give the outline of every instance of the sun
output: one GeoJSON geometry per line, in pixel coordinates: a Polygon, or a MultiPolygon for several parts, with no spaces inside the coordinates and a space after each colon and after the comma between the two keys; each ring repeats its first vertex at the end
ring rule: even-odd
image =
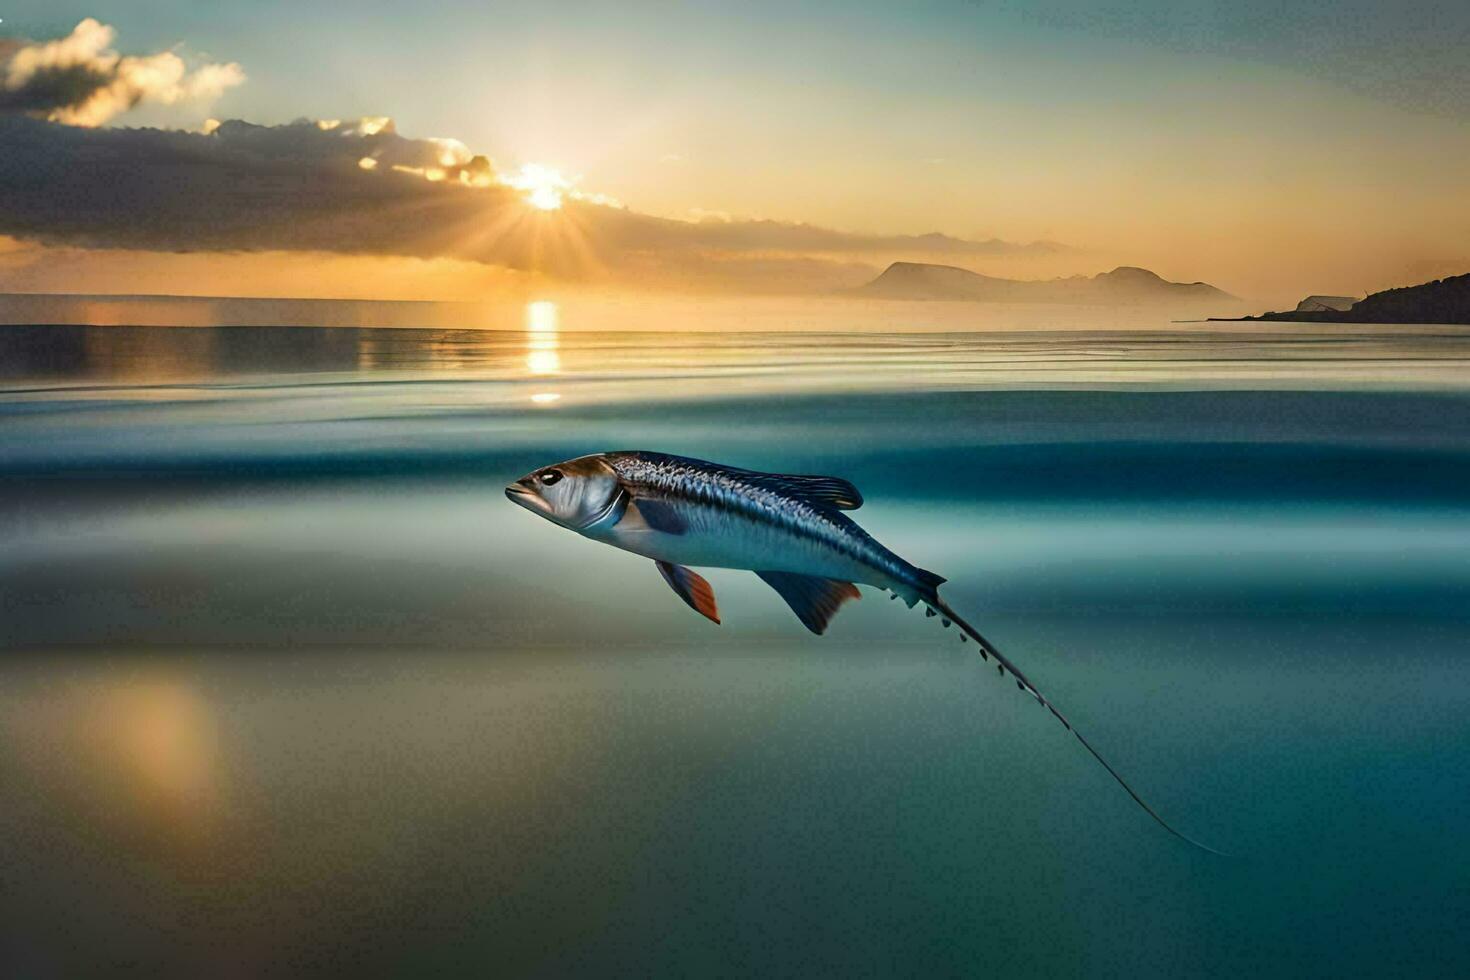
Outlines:
{"type": "Polygon", "coordinates": [[[552,211],[561,208],[567,195],[574,184],[555,169],[539,164],[524,164],[518,173],[501,177],[503,183],[522,192],[527,203],[537,210],[552,211]]]}

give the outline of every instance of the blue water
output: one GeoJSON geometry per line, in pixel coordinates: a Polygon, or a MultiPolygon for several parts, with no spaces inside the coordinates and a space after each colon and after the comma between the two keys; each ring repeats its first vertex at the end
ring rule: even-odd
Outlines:
{"type": "Polygon", "coordinates": [[[7,975],[353,973],[580,975],[1400,976],[1466,973],[1470,813],[1470,340],[1448,331],[1412,334],[1102,331],[948,334],[610,334],[561,330],[541,312],[513,331],[0,327],[0,950],[7,975]],[[946,597],[1013,657],[1168,820],[1236,857],[1194,852],[1156,827],[1058,725],[934,621],[869,592],[814,638],[754,575],[711,570],[725,625],[691,614],[646,561],[575,538],[505,502],[503,483],[542,463],[606,448],[652,448],[765,469],[841,474],[864,490],[863,526],[909,560],[947,575],[946,597]]]}

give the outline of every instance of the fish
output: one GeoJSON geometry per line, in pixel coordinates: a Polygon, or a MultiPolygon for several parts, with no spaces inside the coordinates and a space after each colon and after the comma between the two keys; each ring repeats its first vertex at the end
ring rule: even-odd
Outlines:
{"type": "Polygon", "coordinates": [[[592,540],[653,560],[662,578],[683,603],[715,624],[722,622],[713,588],[693,567],[751,570],[775,591],[808,630],[821,636],[844,603],[861,598],[859,584],[886,591],[912,608],[921,604],[946,627],[952,624],[977,645],[981,657],[1052,714],[1150,817],[1173,836],[1209,853],[1222,854],[1167,823],[1007,656],[939,596],[945,577],[912,564],[884,546],[847,515],[864,504],[858,488],[841,477],[763,472],[659,452],[636,450],[589,454],[535,470],[505,487],[507,499],[554,524],[592,540]]]}

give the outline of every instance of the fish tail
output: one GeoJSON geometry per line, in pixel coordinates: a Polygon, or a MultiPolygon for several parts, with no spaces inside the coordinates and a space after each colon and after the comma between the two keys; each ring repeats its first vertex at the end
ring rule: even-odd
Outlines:
{"type": "Polygon", "coordinates": [[[983,659],[994,658],[998,669],[1003,674],[1008,670],[1021,690],[1035,698],[1037,702],[1046,707],[1145,812],[1171,834],[1200,849],[1219,856],[1227,856],[1177,830],[1168,823],[1141,797],[1068,720],[1014,665],[1009,658],[1004,655],[970,624],[956,613],[935,591],[922,599],[934,613],[944,617],[946,626],[952,622],[978,644],[983,659]]]}

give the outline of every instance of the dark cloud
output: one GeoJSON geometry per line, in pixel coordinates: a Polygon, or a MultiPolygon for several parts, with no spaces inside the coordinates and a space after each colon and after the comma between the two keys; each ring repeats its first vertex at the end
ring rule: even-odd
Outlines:
{"type": "Polygon", "coordinates": [[[22,113],[72,125],[98,126],[144,101],[167,104],[214,99],[226,89],[244,81],[244,73],[236,64],[205,64],[190,70],[181,57],[172,50],[144,56],[122,56],[110,48],[116,31],[89,17],[79,23],[67,37],[32,43],[8,39],[0,40],[0,113],[22,113]]]}
{"type": "Polygon", "coordinates": [[[774,262],[785,262],[815,285],[850,281],[866,270],[863,253],[924,252],[979,256],[1054,249],[1058,246],[965,241],[941,235],[876,237],[771,221],[675,221],[569,197],[561,211],[550,214],[528,207],[521,192],[499,183],[489,161],[456,141],[404,138],[383,118],[346,123],[301,121],[271,128],[230,120],[206,134],[154,129],[81,129],[24,117],[0,117],[0,233],[50,244],[171,251],[299,250],[462,259],[573,278],[681,276],[707,281],[723,268],[732,275],[766,274],[774,262]]]}
{"type": "Polygon", "coordinates": [[[514,251],[480,237],[497,219],[521,210],[516,192],[499,186],[466,187],[459,174],[487,179],[489,162],[457,151],[456,143],[401,138],[385,120],[327,129],[307,120],[273,128],[228,121],[208,134],[152,129],[79,129],[22,117],[0,118],[0,143],[9,149],[0,156],[0,232],[52,244],[173,251],[308,250],[429,257],[450,256],[516,264],[514,251]]]}
{"type": "Polygon", "coordinates": [[[0,112],[9,113],[17,112],[47,115],[66,108],[83,104],[93,95],[108,84],[109,76],[90,65],[79,64],[40,70],[30,75],[22,82],[12,87],[8,86],[0,87],[0,112]]]}

